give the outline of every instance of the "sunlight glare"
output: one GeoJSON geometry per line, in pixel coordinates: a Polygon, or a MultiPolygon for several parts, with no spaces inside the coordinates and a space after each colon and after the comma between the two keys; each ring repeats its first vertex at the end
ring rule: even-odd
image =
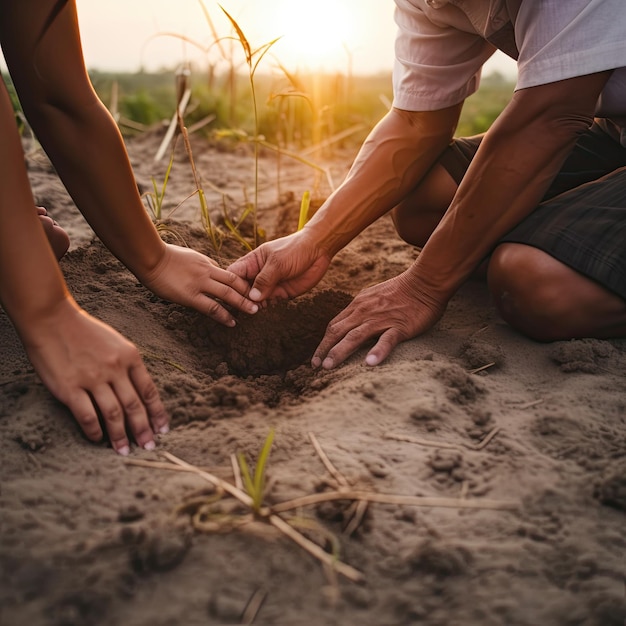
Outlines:
{"type": "Polygon", "coordinates": [[[348,66],[351,42],[354,35],[349,11],[340,0],[318,0],[314,2],[295,2],[291,0],[277,0],[274,5],[271,27],[276,37],[281,37],[274,47],[273,52],[280,62],[288,68],[316,71],[335,70],[341,65],[348,66]]]}

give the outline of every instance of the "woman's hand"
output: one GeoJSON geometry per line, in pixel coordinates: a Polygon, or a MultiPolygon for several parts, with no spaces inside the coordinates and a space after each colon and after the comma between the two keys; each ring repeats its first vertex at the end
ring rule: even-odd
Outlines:
{"type": "Polygon", "coordinates": [[[366,342],[378,336],[376,343],[368,352],[365,361],[367,365],[377,365],[387,358],[394,348],[401,342],[426,332],[442,317],[446,306],[424,290],[417,288],[412,279],[405,273],[384,282],[368,288],[359,293],[350,305],[335,317],[328,325],[325,334],[312,359],[312,366],[330,369],[340,364],[366,342]]]}
{"type": "Polygon", "coordinates": [[[230,271],[221,268],[210,258],[194,250],[174,245],[166,244],[164,254],[156,268],[147,276],[138,276],[142,283],[155,294],[164,299],[193,308],[227,326],[235,326],[235,318],[221,303],[225,303],[240,311],[250,314],[255,314],[259,307],[248,298],[249,284],[242,278],[230,271]]]}
{"type": "Polygon", "coordinates": [[[45,385],[56,398],[68,407],[88,439],[98,442],[103,438],[103,426],[115,451],[126,456],[130,450],[129,434],[140,447],[150,450],[155,447],[153,433],[167,433],[169,419],[156,387],[144,365],[137,348],[113,329],[83,311],[68,297],[38,323],[30,325],[22,338],[28,357],[45,385]]]}

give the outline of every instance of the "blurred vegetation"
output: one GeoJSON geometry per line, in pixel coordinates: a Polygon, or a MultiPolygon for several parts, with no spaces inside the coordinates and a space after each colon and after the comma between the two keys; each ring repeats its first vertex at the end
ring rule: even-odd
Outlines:
{"type": "MultiPolygon", "coordinates": [[[[321,75],[286,75],[281,74],[259,74],[256,80],[257,97],[259,104],[259,132],[269,143],[299,151],[344,133],[348,136],[340,144],[347,142],[360,143],[375,124],[385,113],[392,100],[390,75],[348,76],[342,73],[321,75]]],[[[121,124],[122,131],[127,134],[170,120],[176,107],[176,70],[170,69],[158,72],[116,73],[92,71],[90,76],[96,92],[109,109],[115,109],[119,118],[135,122],[133,128],[121,124]]],[[[227,129],[240,131],[243,136],[254,137],[254,121],[249,82],[245,75],[221,76],[210,70],[193,69],[188,80],[191,91],[191,99],[185,115],[185,123],[189,126],[213,116],[204,133],[227,129]]],[[[465,102],[456,136],[469,136],[486,131],[509,101],[515,84],[497,73],[483,77],[480,89],[465,102]]],[[[19,101],[9,77],[3,76],[17,115],[20,110],[19,101]]]]}
{"type": "MultiPolygon", "coordinates": [[[[288,80],[283,76],[260,74],[256,80],[257,97],[259,104],[259,132],[268,142],[300,150],[360,125],[362,130],[354,133],[353,140],[359,142],[385,113],[392,100],[391,77],[387,74],[348,77],[341,73],[321,75],[290,75],[288,80]]],[[[170,119],[176,106],[175,70],[153,73],[116,74],[96,71],[91,72],[92,82],[101,99],[110,107],[114,85],[117,89],[119,113],[122,117],[147,126],[170,119]]],[[[190,104],[185,115],[185,122],[189,126],[214,115],[210,130],[238,129],[250,137],[255,130],[248,78],[242,74],[230,85],[227,78],[205,71],[193,70],[189,78],[192,94],[190,104]]],[[[486,131],[509,101],[515,83],[496,73],[483,78],[479,91],[466,100],[456,136],[469,136],[486,131]]]]}

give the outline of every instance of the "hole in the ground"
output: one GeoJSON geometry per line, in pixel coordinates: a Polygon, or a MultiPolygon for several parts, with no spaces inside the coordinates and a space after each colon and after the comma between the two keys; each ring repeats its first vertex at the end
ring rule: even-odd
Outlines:
{"type": "Polygon", "coordinates": [[[179,331],[183,330],[194,349],[203,351],[203,362],[205,366],[219,373],[220,365],[225,363],[229,373],[243,378],[277,374],[284,375],[302,365],[309,363],[315,349],[323,337],[328,322],[347,306],[352,297],[344,292],[328,290],[308,294],[294,300],[273,302],[253,316],[238,315],[236,328],[227,328],[199,314],[193,313],[178,318],[175,322],[179,331]]]}

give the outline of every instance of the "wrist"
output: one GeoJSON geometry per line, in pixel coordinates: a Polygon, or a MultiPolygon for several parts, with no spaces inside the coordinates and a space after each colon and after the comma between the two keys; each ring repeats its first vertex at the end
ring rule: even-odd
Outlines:
{"type": "Polygon", "coordinates": [[[166,261],[167,244],[157,235],[156,241],[144,242],[136,247],[136,251],[140,253],[138,256],[130,256],[120,259],[124,265],[128,268],[139,281],[144,285],[151,280],[154,275],[160,273],[162,264],[166,261]]]}

